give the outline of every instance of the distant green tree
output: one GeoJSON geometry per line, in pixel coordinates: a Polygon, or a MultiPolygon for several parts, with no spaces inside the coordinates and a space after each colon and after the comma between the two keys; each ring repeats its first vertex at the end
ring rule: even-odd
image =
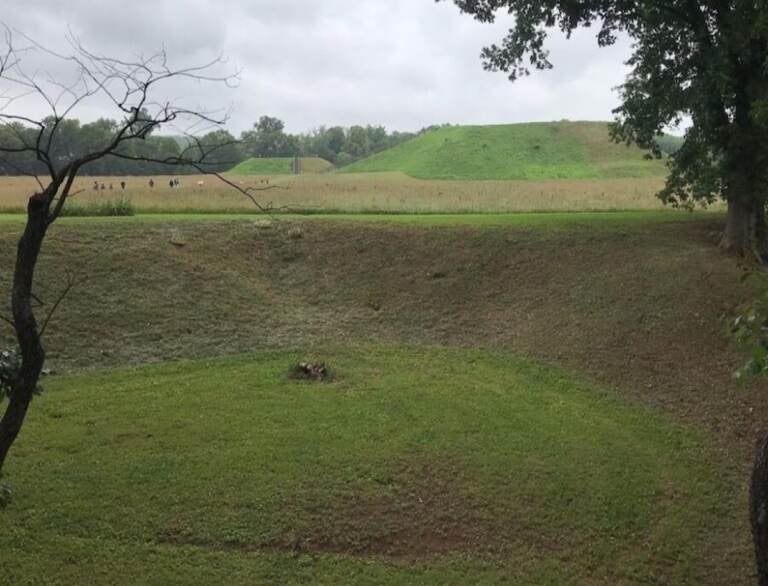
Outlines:
{"type": "Polygon", "coordinates": [[[549,31],[556,27],[569,35],[578,28],[598,24],[597,39],[600,46],[614,45],[620,33],[628,34],[634,41],[630,75],[621,87],[622,102],[613,131],[615,139],[633,142],[661,156],[656,139],[668,126],[691,120],[681,148],[670,157],[670,176],[660,196],[667,203],[684,206],[724,199],[729,209],[720,247],[731,252],[764,260],[768,257],[768,232],[765,225],[766,185],[768,181],[768,105],[768,3],[760,0],[490,0],[452,0],[464,12],[482,22],[494,22],[498,10],[513,17],[515,23],[501,43],[485,48],[482,53],[487,70],[508,72],[511,81],[530,73],[531,69],[552,68],[546,46],[549,31]]]}
{"type": "Polygon", "coordinates": [[[316,156],[327,160],[338,166],[343,166],[401,143],[414,137],[415,133],[394,132],[390,134],[383,126],[354,126],[348,129],[336,126],[330,128],[322,126],[309,133],[298,136],[302,156],[316,156]]]}
{"type": "Polygon", "coordinates": [[[364,157],[371,152],[370,144],[368,138],[368,134],[363,126],[354,126],[350,128],[346,138],[344,151],[350,154],[353,158],[358,159],[364,157]]]}
{"type": "Polygon", "coordinates": [[[7,175],[33,174],[42,171],[42,165],[26,151],[25,145],[35,138],[32,130],[17,121],[11,121],[5,124],[0,124],[0,148],[4,149],[3,155],[0,159],[0,172],[7,175]]]}
{"type": "Polygon", "coordinates": [[[387,145],[386,148],[391,148],[416,137],[418,133],[407,132],[403,132],[395,131],[388,135],[387,145]]]}
{"type": "Polygon", "coordinates": [[[243,155],[234,136],[226,130],[221,129],[210,132],[199,139],[200,146],[195,150],[192,151],[193,157],[200,157],[204,152],[206,155],[206,160],[210,170],[217,172],[223,172],[229,170],[243,160],[243,155]]]}
{"type": "Polygon", "coordinates": [[[343,150],[346,139],[346,135],[344,129],[340,127],[333,127],[329,128],[322,126],[309,133],[303,134],[298,137],[299,142],[302,155],[307,156],[314,156],[322,158],[337,165],[339,153],[343,150]]]}
{"type": "Polygon", "coordinates": [[[370,153],[376,153],[389,148],[389,136],[386,130],[383,126],[373,126],[369,125],[365,127],[366,139],[367,144],[370,153]]]}
{"type": "Polygon", "coordinates": [[[326,144],[330,152],[336,155],[340,154],[343,151],[346,140],[346,133],[342,127],[334,126],[336,127],[329,128],[326,134],[326,144]]]}
{"type": "MultiPolygon", "coordinates": [[[[203,142],[216,149],[206,155],[211,170],[225,171],[246,158],[253,157],[292,157],[298,155],[320,157],[338,166],[342,166],[394,146],[414,137],[414,133],[394,132],[390,134],[383,126],[357,126],[349,129],[322,126],[309,133],[296,136],[287,134],[283,122],[276,118],[262,117],[252,130],[245,131],[237,141],[228,131],[217,130],[203,138],[203,142]]],[[[152,132],[153,128],[146,128],[146,133],[141,132],[147,121],[145,115],[139,114],[140,120],[132,125],[132,132],[145,135],[142,141],[122,146],[115,154],[86,163],[80,171],[81,175],[104,176],[164,174],[168,169],[159,160],[173,160],[192,144],[187,138],[158,135],[152,132]],[[145,158],[141,160],[126,160],[128,156],[145,158]]],[[[80,154],[100,149],[108,144],[121,122],[104,118],[85,124],[73,118],[59,123],[56,130],[55,155],[60,160],[66,160],[80,154]]],[[[45,172],[45,166],[30,152],[7,152],[0,160],[0,174],[13,175],[45,172]]],[[[6,123],[0,126],[0,147],[34,140],[34,131],[21,124],[6,123]]],[[[195,173],[200,172],[191,166],[174,166],[174,174],[195,173]]],[[[51,120],[46,120],[47,128],[52,128],[51,120]]]]}
{"type": "Polygon", "coordinates": [[[338,154],[336,163],[339,167],[343,167],[352,163],[358,160],[354,156],[344,151],[338,154]]]}
{"type": "MultiPolygon", "coordinates": [[[[177,159],[181,152],[181,143],[172,137],[155,135],[147,128],[146,137],[140,141],[123,144],[110,155],[85,163],[80,171],[81,176],[96,175],[142,175],[165,174],[169,167],[159,161],[177,159]],[[147,160],[127,160],[126,157],[143,157],[147,160]]],[[[57,126],[51,117],[42,120],[46,130],[41,139],[46,141],[55,126],[55,139],[51,143],[51,156],[54,162],[62,163],[90,152],[105,149],[122,123],[105,118],[84,124],[75,118],[59,121],[57,126]]],[[[5,152],[0,159],[0,173],[9,175],[46,174],[46,167],[28,148],[19,153],[5,152]]],[[[30,145],[36,139],[34,129],[19,123],[0,124],[0,149],[13,151],[12,146],[30,145]]],[[[194,167],[174,165],[174,174],[199,173],[194,167]]],[[[240,153],[236,157],[230,152],[217,154],[222,164],[216,165],[216,169],[222,169],[224,159],[239,159],[240,153]]],[[[138,132],[146,121],[133,125],[131,132],[138,132]]],[[[225,140],[234,141],[228,133],[225,140]]]]}
{"type": "Polygon", "coordinates": [[[296,137],[286,134],[284,122],[277,118],[266,116],[262,116],[254,126],[253,130],[244,132],[241,137],[246,155],[252,157],[290,157],[299,154],[299,143],[296,137]]]}

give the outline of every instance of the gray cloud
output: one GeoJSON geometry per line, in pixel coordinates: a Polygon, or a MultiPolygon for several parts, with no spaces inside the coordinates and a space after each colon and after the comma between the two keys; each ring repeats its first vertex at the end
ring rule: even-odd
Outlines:
{"type": "MultiPolygon", "coordinates": [[[[239,89],[228,91],[204,84],[184,85],[166,90],[200,104],[235,107],[230,127],[239,133],[263,113],[283,117],[291,131],[307,130],[318,125],[380,123],[394,129],[416,129],[432,123],[493,123],[561,119],[609,119],[618,99],[612,88],[621,83],[626,72],[623,62],[630,52],[627,40],[609,49],[598,49],[592,32],[585,31],[568,40],[554,33],[550,46],[556,68],[510,84],[503,74],[483,72],[479,58],[480,48],[501,38],[510,22],[503,19],[493,26],[476,23],[449,2],[435,4],[433,0],[155,0],[116,1],[70,0],[4,0],[4,22],[55,48],[63,47],[67,27],[93,50],[117,56],[150,53],[163,45],[181,63],[201,62],[223,52],[232,66],[243,70],[239,89]]],[[[85,118],[111,114],[102,102],[80,113],[85,118]]]]}

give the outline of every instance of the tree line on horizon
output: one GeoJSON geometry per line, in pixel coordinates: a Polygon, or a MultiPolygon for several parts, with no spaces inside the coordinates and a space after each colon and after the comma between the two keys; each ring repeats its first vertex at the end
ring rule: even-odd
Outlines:
{"type": "MultiPolygon", "coordinates": [[[[172,164],[181,158],[194,159],[196,150],[205,149],[205,171],[224,172],[249,158],[320,157],[340,167],[395,146],[435,127],[428,127],[416,133],[389,131],[381,125],[319,127],[307,133],[293,134],[286,133],[284,121],[274,117],[262,116],[250,129],[242,132],[239,139],[225,129],[215,130],[193,139],[183,136],[149,134],[145,140],[132,142],[121,147],[117,154],[88,163],[83,169],[83,174],[93,176],[161,175],[171,171],[175,174],[192,174],[201,172],[199,168],[172,164]],[[134,160],[141,157],[149,159],[145,161],[134,160]]],[[[108,143],[120,121],[103,118],[86,124],[75,118],[59,122],[51,148],[53,155],[63,162],[108,143]]],[[[45,173],[44,165],[28,152],[5,152],[0,160],[0,175],[36,175],[45,173]]],[[[0,125],[0,146],[10,147],[34,144],[39,129],[17,122],[0,125]]]]}
{"type": "MultiPolygon", "coordinates": [[[[119,153],[87,164],[82,171],[85,176],[143,176],[168,174],[172,168],[173,174],[195,174],[201,171],[196,167],[172,164],[181,158],[195,159],[197,150],[206,150],[204,170],[223,173],[249,158],[319,157],[339,168],[393,147],[426,133],[450,124],[428,126],[416,132],[389,131],[383,126],[375,125],[343,127],[339,126],[321,126],[309,132],[296,134],[286,133],[284,122],[278,118],[263,115],[250,129],[242,132],[239,139],[225,129],[214,130],[192,140],[188,137],[150,134],[145,140],[133,142],[122,147],[119,153]],[[142,157],[149,159],[145,161],[134,160],[142,157]],[[167,160],[169,164],[157,162],[167,160]]],[[[84,124],[76,118],[59,122],[52,150],[63,162],[106,143],[120,124],[117,120],[103,119],[84,124]]],[[[32,175],[45,173],[44,165],[28,152],[22,153],[5,153],[0,160],[0,175],[32,175]]],[[[38,129],[18,123],[0,125],[0,147],[28,144],[35,140],[38,129]]],[[[656,141],[663,154],[671,155],[679,149],[683,141],[681,137],[661,134],[656,141]]]]}
{"type": "Polygon", "coordinates": [[[373,125],[344,127],[338,126],[321,126],[307,133],[293,134],[285,133],[285,123],[277,118],[263,115],[251,129],[242,133],[240,138],[242,159],[255,158],[291,157],[295,156],[323,158],[338,167],[342,167],[412,139],[437,127],[431,125],[416,132],[389,131],[382,125],[373,125]]]}

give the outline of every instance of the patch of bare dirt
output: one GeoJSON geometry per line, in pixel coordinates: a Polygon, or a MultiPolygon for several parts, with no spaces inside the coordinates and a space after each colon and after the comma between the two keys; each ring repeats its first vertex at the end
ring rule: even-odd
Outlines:
{"type": "Polygon", "coordinates": [[[350,490],[335,495],[331,503],[324,503],[322,510],[306,509],[306,504],[288,503],[289,508],[300,510],[308,528],[294,534],[262,542],[221,542],[200,540],[188,535],[167,530],[157,537],[161,543],[173,545],[190,545],[211,549],[253,551],[278,551],[299,554],[331,553],[356,556],[376,556],[415,560],[457,553],[497,555],[523,546],[553,553],[566,545],[543,541],[541,535],[518,524],[508,522],[508,516],[499,515],[498,503],[492,506],[471,495],[462,470],[455,465],[438,466],[431,464],[401,465],[385,485],[376,490],[350,490]]]}
{"type": "Polygon", "coordinates": [[[422,465],[403,467],[394,474],[386,489],[372,493],[356,492],[337,496],[327,518],[330,522],[321,534],[307,537],[306,546],[317,551],[361,555],[377,555],[412,558],[422,558],[457,552],[497,552],[510,547],[508,532],[501,529],[487,509],[487,504],[471,496],[466,489],[463,473],[456,467],[439,469],[432,465],[422,465]]]}

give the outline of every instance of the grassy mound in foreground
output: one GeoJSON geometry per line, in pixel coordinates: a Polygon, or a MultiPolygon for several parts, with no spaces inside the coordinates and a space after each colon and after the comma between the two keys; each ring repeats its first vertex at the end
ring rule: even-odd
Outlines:
{"type": "Polygon", "coordinates": [[[441,128],[346,167],[343,172],[374,172],[399,171],[420,179],[485,179],[508,180],[579,179],[614,178],[660,176],[667,172],[663,162],[645,160],[643,150],[613,143],[609,136],[607,122],[554,122],[488,126],[457,126],[441,128]]]}
{"type": "MultiPolygon", "coordinates": [[[[241,163],[228,172],[235,175],[289,175],[294,174],[293,166],[294,162],[294,158],[251,158],[241,163]]],[[[329,162],[320,158],[301,158],[302,174],[309,174],[326,172],[332,169],[333,165],[329,162]]]]}
{"type": "Polygon", "coordinates": [[[630,407],[560,372],[499,354],[389,346],[324,352],[322,356],[276,353],[48,379],[48,393],[37,401],[7,471],[17,493],[11,507],[2,513],[0,563],[6,581],[41,583],[54,576],[64,583],[291,583],[300,582],[471,583],[507,580],[517,583],[614,583],[622,582],[701,583],[702,539],[714,531],[725,518],[715,462],[697,437],[647,410],[630,407]],[[328,359],[336,372],[335,382],[314,384],[288,379],[288,367],[300,358],[328,359]]]}

